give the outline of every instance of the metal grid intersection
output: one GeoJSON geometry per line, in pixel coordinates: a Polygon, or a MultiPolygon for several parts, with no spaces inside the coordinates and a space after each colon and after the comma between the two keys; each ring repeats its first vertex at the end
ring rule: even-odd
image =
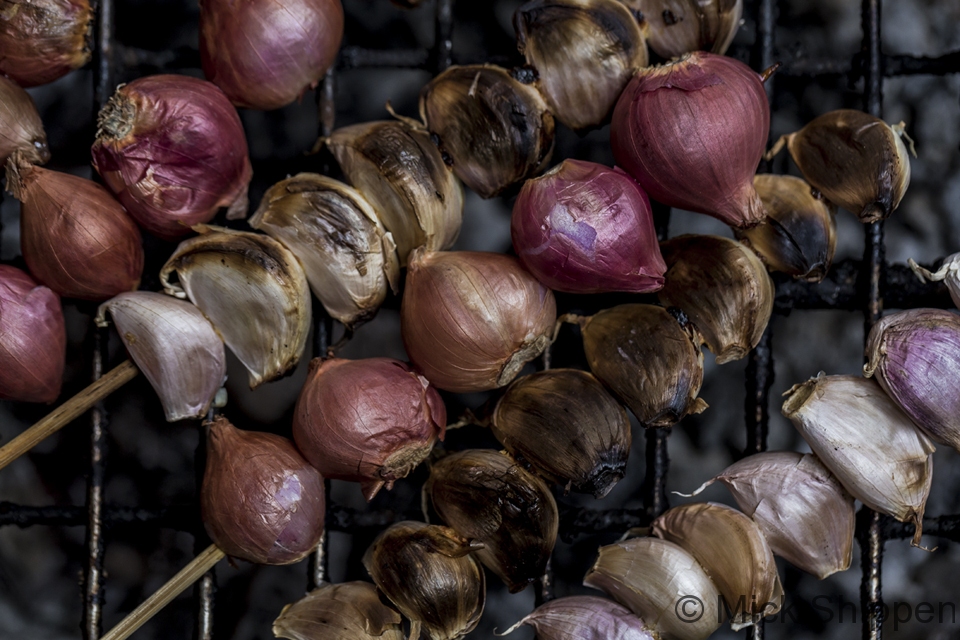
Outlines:
{"type": "MultiPolygon", "coordinates": [[[[194,507],[172,507],[152,510],[120,507],[103,502],[106,461],[105,439],[108,417],[101,405],[90,411],[90,463],[85,507],[38,507],[0,502],[0,526],[85,526],[87,556],[81,590],[83,605],[82,633],[85,640],[97,640],[102,633],[104,530],[109,527],[138,526],[166,527],[194,533],[197,551],[209,544],[194,507]]],[[[863,260],[837,262],[822,283],[812,284],[775,276],[777,287],[775,310],[780,315],[795,310],[820,309],[861,310],[866,333],[880,317],[885,301],[894,308],[951,306],[943,285],[920,284],[904,265],[887,265],[884,260],[883,222],[866,226],[863,260]]],[[[941,75],[960,72],[960,50],[937,57],[888,56],[881,52],[880,27],[881,0],[862,0],[863,49],[850,61],[776,58],[775,48],[777,0],[748,0],[748,10],[755,26],[755,41],[750,51],[751,65],[758,70],[782,61],[779,76],[815,78],[840,75],[863,80],[863,109],[880,117],[884,77],[919,74],[941,75]]],[[[561,505],[561,535],[565,537],[644,526],[668,507],[666,488],[669,428],[645,430],[646,462],[643,508],[602,510],[561,505]]],[[[118,66],[164,68],[199,67],[198,53],[191,49],[157,53],[120,46],[114,39],[115,0],[99,0],[96,10],[93,65],[95,113],[106,103],[115,88],[118,66]]],[[[375,50],[346,45],[340,50],[337,71],[360,68],[416,68],[438,73],[452,64],[481,61],[455,59],[452,40],[454,21],[453,0],[436,0],[434,20],[435,41],[433,48],[375,50]]],[[[857,537],[861,548],[863,639],[880,640],[882,628],[881,560],[885,541],[912,537],[912,528],[863,507],[857,517],[857,537]]],[[[746,375],[746,455],[767,449],[769,392],[774,380],[772,349],[774,318],[748,359],[746,375]]],[[[383,510],[359,511],[328,503],[326,527],[329,531],[376,532],[393,522],[418,515],[383,510]]],[[[211,571],[195,586],[196,637],[207,640],[213,637],[214,575],[211,571]]],[[[316,91],[320,132],[326,136],[334,129],[336,71],[331,70],[316,91]]],[[[960,542],[960,514],[924,519],[924,533],[960,542]]],[[[332,322],[315,300],[314,357],[325,354],[333,332],[332,322]]],[[[327,577],[327,534],[308,563],[307,588],[312,588],[327,577]]],[[[93,380],[100,377],[106,361],[107,334],[102,330],[93,330],[90,366],[93,380]]],[[[553,579],[549,572],[536,584],[536,603],[551,599],[553,579]]],[[[664,239],[669,222],[669,208],[654,205],[658,232],[664,239]]],[[[196,459],[198,487],[203,471],[205,449],[202,436],[196,459]]],[[[747,638],[764,638],[763,623],[747,630],[747,638]]],[[[776,83],[768,83],[768,93],[772,99],[776,83]]]]}

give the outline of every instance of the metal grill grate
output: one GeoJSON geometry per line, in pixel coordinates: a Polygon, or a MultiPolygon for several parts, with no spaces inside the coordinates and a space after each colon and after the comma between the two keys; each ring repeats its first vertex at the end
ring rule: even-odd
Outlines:
{"type": "MultiPolygon", "coordinates": [[[[108,526],[162,526],[195,534],[197,551],[209,544],[194,507],[172,507],[153,510],[121,507],[104,503],[106,413],[101,406],[90,412],[90,464],[85,507],[38,507],[0,502],[0,526],[83,525],[86,529],[86,566],[81,586],[83,603],[82,633],[85,640],[100,638],[102,632],[104,529],[108,526]]],[[[824,281],[815,285],[777,277],[776,311],[782,315],[795,310],[831,309],[863,312],[866,332],[880,316],[885,302],[896,309],[922,306],[947,307],[951,304],[942,285],[919,284],[905,266],[884,263],[883,223],[866,226],[863,260],[837,262],[824,281]]],[[[880,0],[862,0],[862,51],[851,60],[775,59],[776,0],[747,1],[746,17],[754,22],[755,41],[749,53],[754,69],[766,68],[776,61],[782,62],[781,76],[816,78],[839,75],[863,80],[863,109],[880,117],[884,77],[917,74],[950,74],[960,72],[960,51],[933,58],[883,55],[880,43],[880,0]]],[[[331,71],[316,92],[320,131],[327,136],[334,128],[336,75],[341,70],[365,68],[413,68],[437,73],[453,63],[480,62],[473,60],[454,60],[452,35],[454,23],[453,0],[437,0],[434,19],[435,45],[431,48],[377,50],[347,45],[341,50],[337,72],[331,71]]],[[[561,507],[561,537],[645,526],[667,508],[666,481],[669,465],[667,429],[646,430],[646,471],[642,509],[602,509],[561,507]]],[[[199,66],[196,50],[180,49],[161,54],[119,46],[114,37],[115,0],[100,0],[95,24],[94,79],[95,113],[113,93],[119,68],[178,68],[199,66]]],[[[881,638],[881,562],[885,541],[911,537],[913,528],[863,508],[857,519],[857,535],[861,546],[863,639],[881,638]]],[[[772,331],[769,326],[758,347],[749,356],[746,377],[746,454],[767,450],[769,392],[773,383],[772,331]]],[[[372,532],[411,515],[386,510],[360,511],[329,503],[327,521],[328,531],[372,532]]],[[[195,589],[198,639],[213,638],[214,575],[209,572],[195,589]]],[[[960,514],[924,519],[925,533],[960,542],[960,514]]],[[[314,356],[325,353],[333,330],[332,322],[315,302],[314,356]]],[[[327,576],[327,535],[309,563],[307,583],[310,589],[327,576]]],[[[105,330],[94,330],[90,364],[94,380],[100,376],[107,358],[105,330]]],[[[537,603],[552,598],[552,576],[548,573],[537,584],[537,603]]],[[[669,220],[669,209],[655,208],[659,234],[665,238],[669,220]]],[[[205,454],[202,443],[197,453],[197,479],[199,484],[205,454]]],[[[747,630],[747,638],[764,638],[763,624],[747,630]]]]}

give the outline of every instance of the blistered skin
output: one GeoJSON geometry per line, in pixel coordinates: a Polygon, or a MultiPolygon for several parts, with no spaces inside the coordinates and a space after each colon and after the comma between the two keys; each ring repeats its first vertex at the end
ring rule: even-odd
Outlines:
{"type": "Polygon", "coordinates": [[[325,477],[360,482],[368,501],[385,485],[389,489],[397,479],[403,478],[429,454],[436,440],[443,438],[446,425],[446,410],[437,390],[404,363],[387,358],[371,358],[356,360],[331,358],[311,361],[310,373],[298,399],[294,415],[293,436],[298,446],[307,458],[325,477]]]}
{"type": "Polygon", "coordinates": [[[89,0],[0,0],[0,74],[8,76],[22,87],[33,87],[51,82],[86,64],[91,59],[91,51],[88,44],[94,13],[89,0]]]}
{"type": "Polygon", "coordinates": [[[344,18],[340,0],[203,0],[200,4],[200,47],[202,66],[206,78],[220,87],[236,106],[266,110],[275,109],[286,105],[301,97],[306,90],[315,86],[334,61],[343,36],[344,18]]]}
{"type": "Polygon", "coordinates": [[[508,634],[525,624],[535,628],[538,640],[657,640],[641,618],[625,607],[608,599],[594,596],[571,596],[547,601],[502,634],[508,634]]]}
{"type": "Polygon", "coordinates": [[[207,463],[201,488],[201,512],[206,530],[217,546],[228,555],[256,563],[278,565],[294,563],[304,558],[315,549],[323,532],[325,509],[323,478],[300,454],[290,440],[273,434],[243,431],[236,428],[225,418],[221,416],[209,427],[207,463]]]}
{"type": "Polygon", "coordinates": [[[660,252],[648,198],[633,179],[620,170],[585,161],[566,160],[544,176],[526,181],[514,205],[511,228],[514,247],[522,264],[544,284],[554,290],[575,293],[595,293],[619,291],[641,293],[659,290],[666,267],[660,252]]]}
{"type": "Polygon", "coordinates": [[[404,640],[400,614],[381,602],[376,587],[368,582],[357,581],[337,584],[323,584],[298,601],[284,607],[280,615],[272,624],[275,637],[293,640],[404,640]]]}
{"type": "Polygon", "coordinates": [[[0,164],[5,163],[10,155],[15,151],[21,151],[25,160],[34,164],[43,164],[51,158],[42,121],[32,99],[28,93],[7,78],[0,76],[0,164]]]}
{"type": "Polygon", "coordinates": [[[951,382],[960,378],[960,317],[948,311],[933,309],[915,309],[891,314],[881,319],[871,330],[865,351],[868,361],[864,368],[865,375],[873,375],[884,390],[913,421],[935,441],[960,450],[960,399],[951,382]]]}
{"type": "Polygon", "coordinates": [[[17,402],[52,402],[59,396],[66,360],[66,336],[64,319],[59,297],[48,288],[40,285],[24,272],[8,265],[0,265],[0,398],[17,402]]]}
{"type": "Polygon", "coordinates": [[[119,88],[100,114],[98,136],[91,150],[94,166],[112,192],[143,227],[158,237],[170,240],[188,234],[191,226],[211,220],[220,207],[229,207],[228,217],[240,217],[247,211],[247,189],[252,173],[244,131],[235,109],[221,90],[211,83],[186,76],[157,75],[141,78],[119,88]]]}
{"type": "Polygon", "coordinates": [[[724,54],[732,42],[740,25],[743,8],[743,0],[619,0],[641,16],[647,28],[645,34],[650,48],[665,60],[698,50],[724,54]]]}
{"type": "Polygon", "coordinates": [[[752,181],[766,144],[770,120],[768,100],[759,75],[744,64],[728,57],[696,52],[673,63],[640,71],[627,86],[614,109],[611,132],[611,144],[616,163],[634,177],[650,197],[666,205],[707,214],[735,227],[749,227],[761,222],[764,216],[763,207],[752,181]]]}

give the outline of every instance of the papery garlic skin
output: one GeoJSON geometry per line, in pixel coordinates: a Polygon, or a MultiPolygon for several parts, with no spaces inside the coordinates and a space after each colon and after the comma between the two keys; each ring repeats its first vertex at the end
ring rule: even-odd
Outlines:
{"type": "Polygon", "coordinates": [[[496,405],[490,427],[497,438],[509,452],[531,465],[538,474],[551,481],[598,498],[604,497],[624,476],[632,438],[629,421],[625,410],[604,388],[592,374],[574,369],[550,369],[519,378],[512,383],[496,405]]]}
{"type": "Polygon", "coordinates": [[[239,430],[221,415],[209,426],[207,462],[200,493],[201,512],[206,530],[217,546],[228,555],[256,563],[276,565],[290,564],[301,560],[316,549],[324,529],[325,497],[323,478],[300,454],[290,440],[273,434],[239,430]]]}
{"type": "Polygon", "coordinates": [[[908,264],[913,272],[922,280],[935,282],[944,281],[953,302],[956,307],[960,308],[960,253],[956,253],[945,258],[941,266],[936,272],[932,272],[920,266],[912,259],[908,259],[908,264]]]}
{"type": "Polygon", "coordinates": [[[410,638],[419,638],[421,629],[429,640],[457,640],[472,631],[478,624],[485,605],[485,575],[479,564],[469,553],[482,548],[482,544],[472,542],[458,536],[452,529],[411,521],[404,521],[391,526],[379,535],[365,553],[362,562],[379,589],[411,622],[410,638]]]}
{"type": "Polygon", "coordinates": [[[812,282],[820,282],[830,269],[836,245],[835,205],[826,201],[803,180],[792,176],[761,174],[754,177],[754,185],[766,210],[766,218],[762,223],[749,229],[735,230],[735,235],[740,242],[752,249],[771,271],[783,272],[797,279],[812,282]]]}
{"type": "Polygon", "coordinates": [[[554,144],[554,119],[543,98],[537,90],[514,79],[505,69],[492,65],[454,66],[437,76],[422,89],[420,96],[420,114],[429,131],[439,137],[441,150],[451,157],[453,170],[460,179],[483,198],[496,196],[512,185],[539,172],[549,163],[554,144]]]}
{"type": "Polygon", "coordinates": [[[348,185],[319,174],[302,173],[277,183],[267,190],[259,207],[249,221],[251,227],[263,231],[283,244],[294,253],[303,266],[311,289],[330,315],[350,329],[373,317],[386,297],[388,287],[396,292],[399,278],[399,263],[392,235],[385,230],[372,207],[360,193],[348,185]]]}
{"type": "Polygon", "coordinates": [[[120,294],[98,307],[97,324],[106,326],[106,316],[109,312],[118,333],[133,361],[144,374],[160,398],[168,422],[205,417],[217,392],[222,386],[226,376],[226,357],[223,343],[210,321],[192,304],[161,293],[139,291],[120,294]]]}
{"type": "Polygon", "coordinates": [[[783,592],[772,551],[758,525],[746,515],[728,506],[715,503],[693,503],[672,508],[661,515],[651,524],[651,534],[677,544],[692,555],[703,568],[722,594],[728,608],[735,614],[731,624],[735,631],[757,622],[767,615],[776,614],[781,608],[783,592]],[[741,599],[745,599],[745,606],[737,608],[741,599]]]}
{"type": "Polygon", "coordinates": [[[518,8],[514,16],[518,48],[538,74],[535,84],[543,96],[551,112],[559,121],[576,130],[600,125],[608,116],[634,71],[648,64],[647,49],[643,33],[630,11],[616,0],[531,0],[518,8]]]}
{"type": "Polygon", "coordinates": [[[644,427],[670,427],[689,414],[699,414],[707,408],[706,401],[697,397],[703,380],[703,355],[701,349],[702,338],[696,328],[688,323],[683,326],[663,308],[644,304],[626,304],[604,310],[584,320],[582,326],[584,351],[591,371],[627,405],[644,427]]]}
{"type": "Polygon", "coordinates": [[[864,373],[866,377],[874,376],[882,388],[913,421],[918,426],[935,441],[960,450],[960,396],[949,381],[960,379],[960,316],[945,310],[933,309],[911,309],[884,316],[872,327],[866,343],[864,373]]]}
{"type": "Polygon", "coordinates": [[[872,509],[891,516],[902,522],[913,522],[917,529],[912,543],[918,546],[922,530],[922,520],[926,502],[931,487],[934,444],[914,424],[874,380],[853,376],[826,376],[822,374],[788,390],[782,411],[791,421],[823,464],[834,474],[848,492],[872,509]]]}
{"type": "Polygon", "coordinates": [[[715,481],[723,483],[733,496],[739,507],[757,523],[774,554],[784,558],[797,567],[821,579],[849,568],[851,563],[855,528],[854,498],[845,490],[837,478],[813,454],[779,451],[754,454],[735,463],[704,485],[698,492],[715,481]]]}
{"type": "Polygon", "coordinates": [[[49,288],[42,286],[26,273],[10,265],[0,265],[0,399],[22,402],[53,402],[60,394],[66,359],[66,334],[64,318],[59,296],[49,288]]]}
{"type": "Polygon", "coordinates": [[[526,180],[515,202],[511,222],[513,246],[521,263],[542,282],[553,290],[575,293],[596,293],[618,291],[642,293],[658,290],[662,285],[666,266],[660,253],[649,200],[637,183],[623,171],[590,162],[567,159],[540,177],[526,180]]]}
{"type": "Polygon", "coordinates": [[[522,268],[516,259],[505,255],[485,252],[430,252],[419,250],[411,255],[401,307],[401,331],[404,345],[412,363],[438,388],[459,393],[490,390],[508,384],[527,362],[540,355],[551,341],[556,315],[556,303],[553,293],[522,268]]]}
{"type": "Polygon", "coordinates": [[[19,86],[5,77],[0,76],[0,164],[4,164],[14,151],[21,151],[25,160],[32,164],[43,164],[51,158],[42,121],[30,95],[19,86]]]}
{"type": "Polygon", "coordinates": [[[81,68],[90,61],[92,54],[91,45],[94,10],[89,0],[4,0],[0,6],[0,74],[9,77],[22,87],[33,87],[53,82],[73,70],[81,68]]]}
{"type": "Polygon", "coordinates": [[[648,45],[660,57],[669,59],[697,50],[709,51],[718,54],[724,54],[732,42],[740,25],[743,9],[743,0],[619,0],[625,5],[642,16],[648,45]]]}
{"type": "Polygon", "coordinates": [[[251,389],[282,376],[296,366],[304,350],[310,327],[311,299],[306,277],[294,254],[269,236],[199,225],[195,228],[202,235],[182,241],[162,269],[160,277],[165,292],[180,298],[188,297],[213,324],[226,343],[248,370],[251,389]]]}
{"type": "Polygon", "coordinates": [[[661,243],[661,250],[668,266],[664,286],[658,294],[662,304],[680,308],[700,332],[708,348],[715,354],[717,365],[744,358],[759,342],[771,317],[775,296],[774,285],[764,265],[757,255],[739,242],[718,236],[696,235],[682,235],[661,243]]]}
{"type": "Polygon", "coordinates": [[[741,62],[724,56],[695,52],[673,62],[639,71],[624,90],[614,110],[611,129],[611,145],[616,163],[633,176],[651,198],[667,205],[713,216],[732,226],[745,228],[760,223],[764,217],[763,205],[753,185],[753,176],[764,152],[769,131],[770,113],[768,100],[759,75],[741,62]]]}
{"type": "Polygon", "coordinates": [[[854,214],[864,223],[870,223],[887,218],[898,206],[910,182],[910,164],[907,149],[901,138],[905,135],[903,122],[893,126],[874,116],[857,110],[842,109],[826,113],[813,120],[798,132],[784,136],[774,147],[773,154],[786,143],[792,157],[807,181],[833,202],[854,214]]]}
{"type": "Polygon", "coordinates": [[[293,437],[305,457],[327,478],[359,482],[368,501],[384,486],[389,490],[395,481],[406,476],[427,457],[438,439],[443,440],[446,426],[446,410],[437,390],[424,378],[402,362],[386,358],[371,358],[356,360],[330,358],[311,360],[309,373],[296,405],[293,424],[293,437]]]}
{"type": "Polygon", "coordinates": [[[386,229],[392,233],[401,266],[405,266],[411,251],[421,246],[431,251],[448,250],[456,240],[461,228],[463,208],[463,189],[455,175],[445,163],[439,151],[426,132],[400,121],[375,121],[336,129],[325,142],[339,163],[349,183],[367,199],[386,229]]]}
{"type": "Polygon", "coordinates": [[[678,545],[660,538],[644,537],[631,539],[599,548],[599,558],[584,578],[584,585],[603,591],[635,613],[663,640],[703,640],[719,628],[722,612],[718,610],[721,595],[717,587],[694,557],[678,545]]]}
{"type": "Polygon", "coordinates": [[[475,552],[475,557],[504,581],[511,593],[519,592],[544,574],[557,537],[558,523],[557,506],[548,486],[539,478],[526,470],[507,454],[491,450],[473,449],[448,455],[432,465],[429,479],[423,487],[423,492],[445,523],[463,536],[484,543],[484,548],[475,552]]]}
{"type": "Polygon", "coordinates": [[[337,584],[324,584],[316,588],[296,602],[286,605],[271,627],[275,637],[291,640],[404,640],[401,615],[380,601],[376,587],[370,583],[357,581],[337,584]]]}
{"type": "Polygon", "coordinates": [[[604,598],[593,596],[570,596],[549,601],[543,604],[500,635],[507,635],[525,624],[534,627],[538,640],[658,640],[648,629],[642,619],[620,604],[604,598]]]}

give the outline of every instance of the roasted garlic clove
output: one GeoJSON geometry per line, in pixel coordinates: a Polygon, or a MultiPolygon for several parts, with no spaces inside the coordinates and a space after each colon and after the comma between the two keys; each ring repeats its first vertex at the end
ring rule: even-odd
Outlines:
{"type": "Polygon", "coordinates": [[[784,175],[761,174],[754,177],[754,184],[766,212],[766,218],[761,224],[749,229],[734,229],[738,241],[754,250],[770,271],[779,271],[808,282],[820,282],[829,270],[836,246],[835,206],[825,200],[802,179],[784,175]]]}
{"type": "Polygon", "coordinates": [[[570,596],[549,601],[541,605],[530,614],[499,635],[508,635],[524,624],[534,627],[538,640],[656,640],[656,636],[647,627],[642,619],[620,604],[604,598],[593,596],[570,596]]]}
{"type": "Polygon", "coordinates": [[[462,181],[484,198],[494,197],[508,187],[542,170],[549,161],[554,142],[554,120],[543,99],[536,89],[518,82],[505,69],[492,65],[451,66],[422,89],[420,96],[420,114],[428,129],[439,137],[441,148],[451,158],[453,170],[462,181]]]}
{"type": "Polygon", "coordinates": [[[474,449],[448,455],[434,464],[423,490],[444,522],[463,536],[484,543],[484,548],[474,553],[475,557],[504,581],[511,593],[520,591],[543,574],[556,541],[558,525],[557,505],[549,489],[540,478],[528,472],[507,454],[491,450],[474,449]]]}
{"type": "Polygon", "coordinates": [[[662,58],[669,59],[697,50],[701,50],[724,54],[732,42],[740,25],[743,8],[743,0],[618,0],[639,15],[646,26],[645,33],[649,47],[662,58]]]}
{"type": "Polygon", "coordinates": [[[496,406],[491,425],[492,432],[508,451],[528,463],[543,477],[577,491],[592,494],[598,498],[605,496],[624,475],[631,444],[630,424],[625,410],[590,373],[571,369],[554,369],[525,376],[512,383],[496,406]]]}
{"type": "Polygon", "coordinates": [[[251,389],[279,377],[294,369],[302,354],[310,328],[311,300],[305,274],[294,254],[269,236],[198,224],[199,236],[183,241],[161,270],[160,279],[166,293],[182,298],[188,297],[213,324],[226,343],[248,370],[251,389]]]}
{"type": "Polygon", "coordinates": [[[381,602],[376,587],[370,583],[356,581],[337,584],[324,584],[318,587],[296,602],[285,606],[273,624],[272,629],[275,637],[291,640],[404,640],[401,615],[381,602]]]}
{"type": "Polygon", "coordinates": [[[682,325],[663,308],[644,304],[625,304],[602,311],[582,321],[583,345],[591,371],[623,401],[645,427],[670,427],[689,414],[698,414],[707,408],[706,402],[697,397],[703,380],[703,355],[700,347],[702,340],[696,328],[689,324],[682,325]]]}
{"type": "Polygon", "coordinates": [[[796,385],[786,392],[782,412],[795,426],[817,456],[851,494],[872,509],[892,516],[902,522],[913,522],[917,528],[912,543],[918,547],[922,531],[922,519],[932,480],[932,454],[935,448],[929,438],[923,434],[874,380],[853,376],[828,376],[821,375],[796,385]]]}
{"type": "Polygon", "coordinates": [[[463,209],[463,189],[453,173],[445,164],[440,152],[427,133],[400,121],[375,121],[336,129],[325,143],[339,163],[347,180],[372,206],[383,225],[393,236],[401,266],[405,266],[409,254],[413,249],[425,245],[428,250],[436,251],[450,248],[459,236],[463,209]]]}
{"type": "Polygon", "coordinates": [[[168,422],[205,417],[218,390],[222,387],[226,374],[226,358],[223,342],[210,322],[195,305],[163,294],[145,291],[120,293],[99,307],[96,319],[99,326],[106,326],[106,314],[109,313],[130,356],[149,381],[160,399],[168,422]]]}
{"type": "Polygon", "coordinates": [[[661,250],[668,267],[663,288],[658,295],[663,305],[680,308],[701,333],[708,348],[715,354],[717,363],[722,364],[743,358],[758,344],[772,313],[775,294],[774,285],[763,264],[757,256],[741,243],[723,237],[704,235],[682,235],[661,243],[661,250]]]}

